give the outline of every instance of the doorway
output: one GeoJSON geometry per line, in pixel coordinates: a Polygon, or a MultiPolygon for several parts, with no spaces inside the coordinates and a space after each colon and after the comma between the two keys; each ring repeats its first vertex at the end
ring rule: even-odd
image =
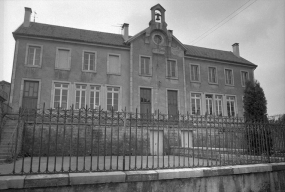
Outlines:
{"type": "Polygon", "coordinates": [[[150,151],[151,155],[163,155],[163,131],[159,131],[155,130],[154,131],[150,131],[150,151]]]}

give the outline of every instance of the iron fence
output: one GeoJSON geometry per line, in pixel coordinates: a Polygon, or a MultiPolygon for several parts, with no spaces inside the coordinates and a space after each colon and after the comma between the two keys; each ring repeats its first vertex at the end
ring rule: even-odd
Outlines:
{"type": "Polygon", "coordinates": [[[154,114],[149,113],[143,114],[126,112],[126,110],[121,112],[86,109],[76,110],[48,109],[44,109],[32,111],[19,110],[16,129],[11,137],[11,144],[9,149],[10,155],[7,161],[0,165],[0,175],[77,172],[86,172],[128,170],[144,170],[201,167],[248,164],[276,162],[285,162],[285,125],[281,123],[263,122],[254,122],[246,123],[243,118],[230,118],[210,116],[195,116],[188,114],[179,114],[175,116],[171,116],[158,112],[154,114]]]}

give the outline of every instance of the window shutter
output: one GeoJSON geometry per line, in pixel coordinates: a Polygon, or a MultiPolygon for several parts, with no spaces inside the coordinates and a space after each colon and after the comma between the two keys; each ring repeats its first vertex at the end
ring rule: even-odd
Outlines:
{"type": "Polygon", "coordinates": [[[139,75],[143,74],[142,73],[143,59],[143,57],[140,57],[139,64],[139,75]]]}

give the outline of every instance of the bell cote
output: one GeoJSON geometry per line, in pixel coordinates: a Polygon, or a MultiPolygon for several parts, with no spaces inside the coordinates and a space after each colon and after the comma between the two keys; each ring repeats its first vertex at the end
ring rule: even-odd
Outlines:
{"type": "Polygon", "coordinates": [[[151,26],[159,26],[157,25],[161,26],[158,28],[166,28],[167,26],[166,22],[165,21],[165,12],[166,10],[159,4],[158,4],[154,6],[150,9],[151,11],[151,20],[149,24],[151,26]]]}

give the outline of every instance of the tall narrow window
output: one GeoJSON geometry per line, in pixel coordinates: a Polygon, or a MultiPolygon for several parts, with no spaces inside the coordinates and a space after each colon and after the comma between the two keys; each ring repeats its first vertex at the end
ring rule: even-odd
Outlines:
{"type": "Polygon", "coordinates": [[[241,78],[242,86],[244,87],[246,83],[246,81],[250,80],[249,79],[249,77],[248,72],[244,71],[241,71],[241,78]]]}
{"type": "Polygon", "coordinates": [[[120,88],[116,87],[107,87],[107,110],[111,110],[113,106],[114,111],[118,111],[119,96],[120,88]]]}
{"type": "Polygon", "coordinates": [[[222,96],[220,95],[216,95],[215,102],[216,100],[216,115],[218,116],[222,116],[223,115],[222,110],[223,105],[222,104],[222,96]]]}
{"type": "Polygon", "coordinates": [[[201,115],[201,94],[193,93],[191,95],[191,102],[192,114],[195,115],[201,115]]]}
{"type": "Polygon", "coordinates": [[[217,77],[216,68],[214,67],[209,67],[209,75],[208,73],[209,77],[208,75],[209,81],[209,83],[217,83],[217,77]]]}
{"type": "Polygon", "coordinates": [[[167,77],[176,78],[178,77],[177,64],[175,60],[167,60],[167,77]]]}
{"type": "Polygon", "coordinates": [[[227,101],[227,109],[228,115],[229,117],[234,116],[235,116],[235,97],[233,96],[228,96],[226,97],[227,101]]]}
{"type": "Polygon", "coordinates": [[[142,56],[140,58],[140,73],[141,75],[150,76],[152,74],[152,70],[150,57],[146,57],[142,56]]]}
{"type": "Polygon", "coordinates": [[[83,70],[86,71],[96,71],[96,54],[93,52],[84,52],[83,59],[83,70]]]}
{"type": "Polygon", "coordinates": [[[35,46],[30,45],[29,44],[28,49],[27,63],[26,63],[27,65],[36,66],[40,66],[41,54],[41,47],[39,46],[35,46]]]}
{"type": "Polygon", "coordinates": [[[99,108],[100,96],[100,86],[90,86],[90,107],[91,109],[95,109],[99,108]]]}
{"type": "Polygon", "coordinates": [[[108,74],[117,74],[117,75],[121,73],[121,69],[119,68],[121,68],[120,59],[120,55],[113,54],[109,54],[108,61],[108,74]]]}
{"type": "Polygon", "coordinates": [[[55,83],[54,86],[54,102],[53,107],[56,108],[58,107],[66,109],[68,106],[68,92],[69,84],[65,83],[55,83]]]}
{"type": "Polygon", "coordinates": [[[225,69],[225,84],[228,85],[233,85],[233,71],[230,69],[225,69]]]}
{"type": "Polygon", "coordinates": [[[86,106],[86,85],[76,85],[76,96],[75,109],[78,109],[86,107],[85,104],[86,106]]]}
{"type": "Polygon", "coordinates": [[[200,76],[199,78],[200,74],[199,69],[199,65],[191,65],[191,80],[194,81],[200,81],[200,76]]]}
{"type": "Polygon", "coordinates": [[[56,66],[57,69],[70,69],[70,51],[71,50],[67,49],[58,48],[57,51],[56,66]]]}
{"type": "Polygon", "coordinates": [[[208,95],[207,93],[206,98],[206,111],[208,115],[213,115],[213,95],[208,95]]]}

